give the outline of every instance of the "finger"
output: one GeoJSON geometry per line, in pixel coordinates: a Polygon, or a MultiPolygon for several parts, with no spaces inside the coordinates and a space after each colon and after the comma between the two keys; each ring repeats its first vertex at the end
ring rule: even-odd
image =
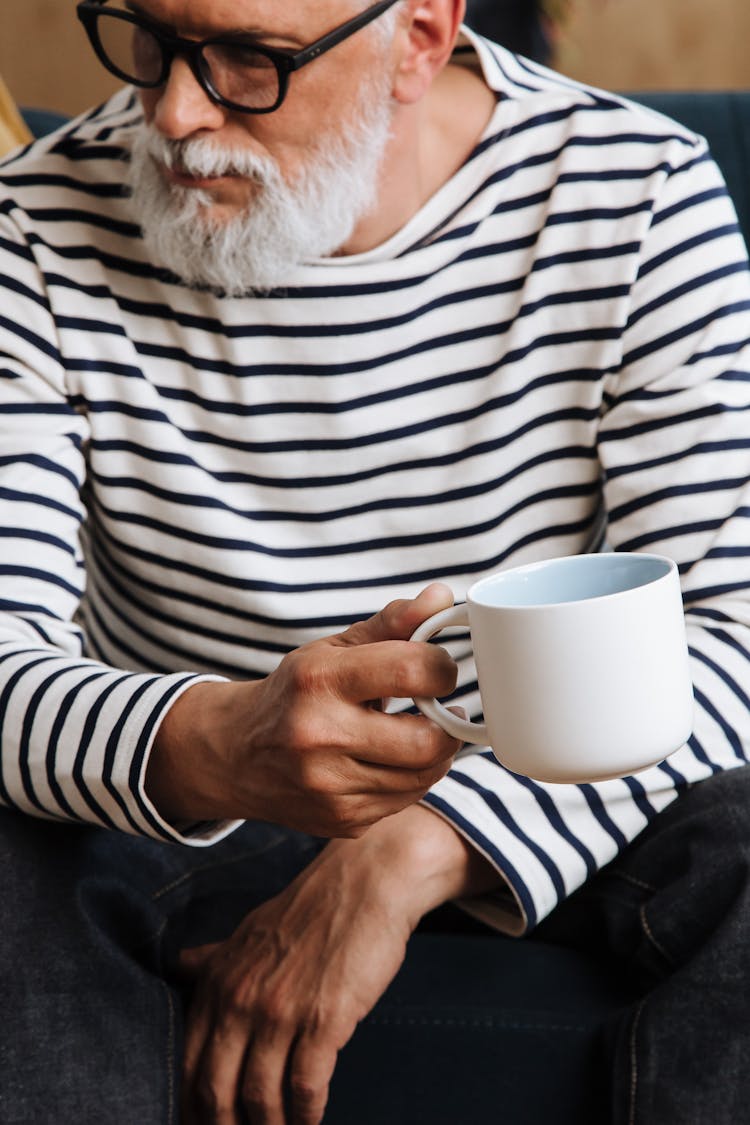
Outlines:
{"type": "Polygon", "coordinates": [[[401,698],[447,696],[455,689],[458,669],[456,663],[445,649],[438,645],[405,641],[383,641],[355,647],[340,653],[330,664],[333,689],[344,699],[356,702],[362,702],[391,697],[401,698]]]}
{"type": "Polygon", "coordinates": [[[336,642],[345,645],[358,645],[391,639],[407,640],[420,624],[435,613],[450,607],[453,603],[453,594],[450,587],[442,583],[432,583],[420,592],[416,598],[395,600],[371,617],[361,622],[357,622],[335,638],[336,642]]]}
{"type": "Polygon", "coordinates": [[[363,717],[358,728],[352,736],[352,745],[349,750],[349,759],[358,762],[365,767],[377,766],[407,774],[440,768],[454,757],[461,745],[460,741],[444,731],[435,723],[421,715],[407,713],[389,714],[373,711],[363,717]]]}
{"type": "Polygon", "coordinates": [[[240,1098],[252,1125],[285,1125],[284,1079],[292,1041],[291,1035],[277,1028],[265,1035],[259,1035],[252,1044],[246,1058],[241,1083],[240,1098]]]}
{"type": "Polygon", "coordinates": [[[183,1068],[180,1092],[181,1118],[182,1125],[201,1125],[200,1108],[195,1093],[196,1079],[203,1050],[210,1031],[210,1014],[195,997],[188,1014],[185,1030],[185,1040],[183,1052],[183,1068]]]}
{"type": "Polygon", "coordinates": [[[296,1046],[290,1067],[289,1080],[291,1107],[291,1125],[318,1125],[322,1121],[328,1097],[330,1083],[336,1064],[338,1052],[334,1045],[302,1036],[296,1046]]]}
{"type": "Polygon", "coordinates": [[[194,1062],[186,1053],[186,1076],[191,1062],[194,1068],[188,1094],[192,1112],[197,1112],[197,1121],[209,1122],[213,1125],[240,1125],[238,1114],[238,1100],[243,1065],[248,1046],[249,1026],[246,1021],[224,1017],[224,1022],[201,1027],[202,1048],[194,1062]]]}
{"type": "Polygon", "coordinates": [[[192,979],[196,978],[216,949],[218,942],[197,947],[181,950],[178,956],[178,968],[180,975],[187,979],[192,979]]]}
{"type": "Polygon", "coordinates": [[[316,830],[319,835],[337,837],[360,836],[373,824],[384,818],[391,816],[416,803],[446,775],[452,764],[451,758],[433,770],[417,772],[371,768],[366,775],[337,799],[334,818],[324,816],[316,830]]]}

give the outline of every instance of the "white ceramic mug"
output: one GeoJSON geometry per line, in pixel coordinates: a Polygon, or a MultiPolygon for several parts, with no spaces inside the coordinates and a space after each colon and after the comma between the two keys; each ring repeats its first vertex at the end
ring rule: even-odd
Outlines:
{"type": "Polygon", "coordinates": [[[417,629],[411,640],[425,641],[449,626],[470,626],[485,724],[476,724],[455,716],[435,699],[414,699],[420,710],[451,734],[466,742],[489,745],[500,762],[514,772],[547,782],[585,782],[627,775],[661,761],[688,740],[692,728],[693,698],[678,570],[672,560],[653,554],[614,552],[552,559],[493,574],[472,585],[465,602],[431,617],[417,629]]]}

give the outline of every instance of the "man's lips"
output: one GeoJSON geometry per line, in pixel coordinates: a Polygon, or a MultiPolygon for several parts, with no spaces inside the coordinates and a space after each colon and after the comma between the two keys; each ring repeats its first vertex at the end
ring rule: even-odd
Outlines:
{"type": "Polygon", "coordinates": [[[206,176],[194,175],[183,169],[162,165],[162,174],[172,183],[179,186],[196,189],[205,189],[217,186],[224,181],[237,179],[234,175],[229,173],[213,176],[206,176]]]}

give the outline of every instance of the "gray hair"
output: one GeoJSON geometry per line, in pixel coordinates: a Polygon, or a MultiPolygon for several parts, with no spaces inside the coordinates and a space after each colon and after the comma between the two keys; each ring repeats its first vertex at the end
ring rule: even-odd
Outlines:
{"type": "Polygon", "coordinates": [[[370,25],[374,34],[378,37],[379,44],[384,48],[389,46],[394,36],[400,13],[404,5],[404,0],[399,0],[394,5],[380,16],[375,19],[370,25]]]}

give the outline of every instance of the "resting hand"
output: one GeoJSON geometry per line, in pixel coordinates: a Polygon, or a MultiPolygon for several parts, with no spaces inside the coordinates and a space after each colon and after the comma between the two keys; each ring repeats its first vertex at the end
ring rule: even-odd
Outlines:
{"type": "Polygon", "coordinates": [[[452,603],[450,589],[435,583],[411,601],[395,601],[379,613],[340,634],[302,646],[285,657],[274,672],[258,683],[198,684],[186,692],[171,709],[158,734],[147,776],[147,791],[162,814],[174,820],[229,818],[268,820],[319,836],[358,836],[377,821],[414,803],[446,773],[460,744],[422,715],[382,713],[381,697],[441,696],[454,690],[457,666],[441,647],[407,641],[417,626],[430,615],[452,603]]]}
{"type": "Polygon", "coordinates": [[[197,979],[186,1035],[183,1111],[185,1125],[240,1125],[242,1105],[251,1125],[319,1125],[338,1052],[384,991],[402,963],[408,938],[421,915],[447,898],[486,889],[499,881],[495,872],[439,816],[417,806],[375,826],[363,839],[334,841],[284,892],[252,912],[227,942],[183,953],[182,967],[197,979]]]}

